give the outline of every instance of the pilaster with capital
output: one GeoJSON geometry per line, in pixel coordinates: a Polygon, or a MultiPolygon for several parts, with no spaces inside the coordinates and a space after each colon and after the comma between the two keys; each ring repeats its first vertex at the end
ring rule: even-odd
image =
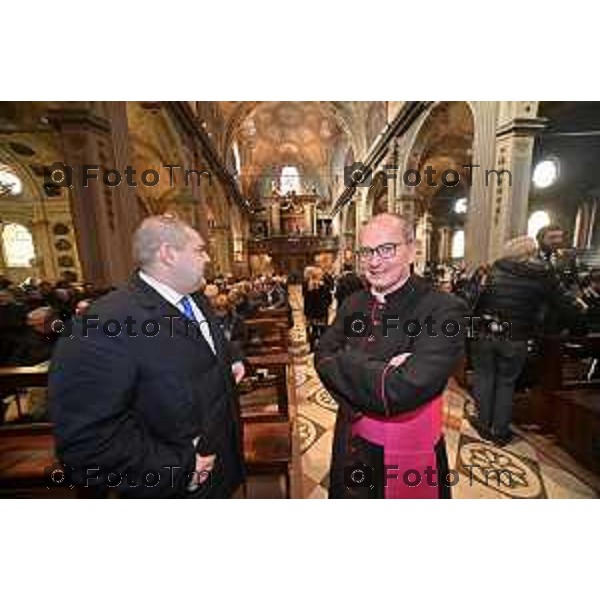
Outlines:
{"type": "Polygon", "coordinates": [[[498,115],[498,102],[479,101],[471,103],[474,123],[474,132],[471,177],[469,195],[468,219],[465,228],[465,260],[472,268],[489,261],[489,251],[491,236],[492,214],[492,188],[487,182],[486,171],[495,168],[496,142],[496,126],[498,115]]]}
{"type": "Polygon", "coordinates": [[[131,218],[133,206],[131,189],[123,179],[119,186],[109,187],[102,182],[103,170],[118,169],[124,179],[123,171],[128,158],[125,103],[111,102],[105,104],[110,113],[110,120],[96,114],[89,108],[64,108],[50,112],[50,120],[58,132],[63,151],[65,164],[74,169],[72,186],[68,191],[83,279],[102,285],[115,284],[126,279],[132,266],[130,241],[134,225],[131,218]],[[97,174],[98,179],[89,181],[87,186],[83,185],[83,165],[99,165],[99,171],[90,171],[97,174]]]}
{"type": "Polygon", "coordinates": [[[544,126],[546,120],[535,117],[539,102],[529,101],[501,102],[496,133],[496,164],[494,168],[498,171],[507,170],[510,174],[506,173],[501,176],[494,176],[493,195],[493,215],[489,251],[491,261],[501,256],[503,244],[511,238],[526,234],[527,229],[528,206],[531,177],[532,158],[535,136],[544,126]]]}

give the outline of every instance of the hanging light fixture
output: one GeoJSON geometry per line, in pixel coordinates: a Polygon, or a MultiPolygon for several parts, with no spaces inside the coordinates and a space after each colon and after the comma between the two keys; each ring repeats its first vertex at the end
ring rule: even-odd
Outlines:
{"type": "Polygon", "coordinates": [[[536,187],[541,189],[549,187],[555,183],[558,178],[559,172],[559,164],[557,159],[553,158],[548,158],[540,161],[536,166],[533,173],[533,182],[536,187]]]}

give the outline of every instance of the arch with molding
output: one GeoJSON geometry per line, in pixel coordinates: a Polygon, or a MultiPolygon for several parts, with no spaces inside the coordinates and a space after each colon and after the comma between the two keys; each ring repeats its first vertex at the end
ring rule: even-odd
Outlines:
{"type": "MultiPolygon", "coordinates": [[[[68,256],[76,271],[80,272],[77,244],[73,235],[71,208],[65,192],[49,197],[42,186],[43,178],[34,172],[30,165],[8,147],[0,147],[0,164],[5,165],[19,178],[22,184],[21,194],[2,197],[2,217],[5,222],[18,224],[26,228],[31,233],[35,256],[32,266],[6,267],[15,279],[22,279],[31,276],[57,280],[61,275],[60,256],[54,244],[55,238],[51,230],[55,222],[63,222],[70,226],[69,242],[71,246],[68,256]]],[[[49,156],[49,150],[45,148],[38,153],[36,145],[27,140],[28,144],[35,148],[35,156],[39,155],[42,160],[49,156]]]]}

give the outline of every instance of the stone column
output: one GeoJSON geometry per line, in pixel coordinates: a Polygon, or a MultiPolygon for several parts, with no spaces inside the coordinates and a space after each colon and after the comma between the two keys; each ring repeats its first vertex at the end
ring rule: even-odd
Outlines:
{"type": "Polygon", "coordinates": [[[535,118],[538,102],[527,101],[523,102],[501,102],[496,137],[496,169],[501,173],[503,169],[510,172],[498,175],[490,173],[490,184],[493,177],[493,200],[494,204],[489,253],[492,260],[498,258],[504,243],[511,238],[527,234],[528,200],[531,178],[531,166],[535,134],[544,128],[545,119],[535,118]]]}
{"type": "Polygon", "coordinates": [[[277,200],[273,200],[271,204],[270,219],[270,235],[281,235],[281,225],[280,204],[277,200]]]}
{"type": "Polygon", "coordinates": [[[490,232],[492,225],[492,187],[486,184],[486,171],[495,168],[496,141],[495,137],[498,108],[499,102],[471,102],[473,112],[474,132],[472,164],[480,166],[471,168],[471,186],[469,192],[469,202],[468,217],[465,229],[465,259],[468,265],[473,268],[489,260],[490,232]]]}
{"type": "Polygon", "coordinates": [[[443,263],[448,262],[451,258],[452,230],[448,226],[444,226],[439,228],[439,237],[438,258],[438,262],[443,263]]]}
{"type": "Polygon", "coordinates": [[[416,229],[417,251],[417,259],[415,262],[415,269],[418,272],[423,272],[426,262],[431,261],[431,235],[432,229],[431,216],[429,211],[425,210],[417,222],[416,229]]]}
{"type": "Polygon", "coordinates": [[[5,260],[4,251],[4,247],[2,235],[4,227],[4,225],[1,220],[0,223],[0,272],[4,273],[5,271],[6,273],[7,266],[5,260]]]}
{"type": "Polygon", "coordinates": [[[215,252],[213,270],[215,274],[219,273],[223,275],[232,271],[232,268],[230,256],[230,234],[228,226],[218,225],[214,229],[214,250],[215,252]]]}
{"type": "Polygon", "coordinates": [[[597,205],[597,200],[583,201],[579,206],[576,217],[573,240],[573,246],[579,249],[588,249],[592,248],[593,234],[595,228],[597,205]]]}
{"type": "Polygon", "coordinates": [[[387,212],[395,212],[396,208],[396,201],[399,196],[398,178],[397,177],[400,167],[398,163],[398,153],[395,140],[392,140],[391,147],[383,164],[384,170],[388,178],[387,183],[388,195],[387,212]],[[395,177],[392,177],[392,173],[396,175],[395,177]]]}
{"type": "Polygon", "coordinates": [[[126,184],[124,172],[120,186],[111,187],[105,185],[102,180],[104,170],[121,169],[127,155],[124,131],[125,103],[108,103],[122,106],[108,106],[111,120],[101,117],[89,107],[62,108],[51,112],[49,116],[58,133],[62,147],[65,164],[74,169],[72,185],[68,191],[83,279],[102,285],[116,284],[126,279],[130,271],[131,263],[129,248],[132,226],[126,214],[133,208],[128,200],[130,191],[126,184]],[[89,181],[87,187],[83,185],[83,165],[99,165],[99,171],[90,171],[99,177],[89,181]]]}
{"type": "Polygon", "coordinates": [[[417,201],[414,193],[406,193],[401,198],[396,201],[396,212],[400,214],[413,223],[413,226],[416,230],[417,218],[417,201]]]}
{"type": "Polygon", "coordinates": [[[57,265],[55,259],[55,253],[49,233],[49,223],[47,219],[43,218],[43,215],[37,215],[34,206],[34,218],[31,223],[31,231],[35,246],[37,263],[40,270],[39,276],[45,279],[54,280],[58,278],[58,274],[57,265]]]}
{"type": "Polygon", "coordinates": [[[360,245],[360,236],[364,223],[371,217],[367,213],[367,196],[368,188],[364,187],[357,187],[354,196],[356,221],[355,226],[355,246],[357,249],[360,245]]]}
{"type": "MultiPolygon", "coordinates": [[[[124,178],[122,184],[112,189],[115,225],[120,234],[120,248],[122,267],[119,272],[126,277],[133,267],[133,255],[132,250],[133,234],[141,220],[135,194],[136,188],[128,186],[124,178]]],[[[116,170],[123,174],[127,166],[131,165],[131,156],[129,146],[129,137],[127,111],[127,102],[113,102],[105,102],[107,116],[110,120],[110,128],[112,147],[112,161],[116,170]]],[[[110,150],[107,155],[110,161],[110,150]]],[[[142,174],[136,174],[138,178],[142,174]]]]}
{"type": "Polygon", "coordinates": [[[314,218],[313,214],[314,210],[314,205],[311,203],[305,203],[304,206],[305,228],[308,235],[313,235],[316,233],[313,226],[314,222],[314,218]]]}

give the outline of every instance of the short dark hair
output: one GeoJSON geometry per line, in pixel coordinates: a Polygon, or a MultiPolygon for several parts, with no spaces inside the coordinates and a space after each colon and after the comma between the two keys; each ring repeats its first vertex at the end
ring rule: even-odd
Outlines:
{"type": "Polygon", "coordinates": [[[554,231],[559,231],[564,232],[563,228],[556,224],[551,224],[544,226],[540,229],[536,235],[536,239],[537,243],[541,246],[543,242],[545,236],[547,232],[554,231]]]}

